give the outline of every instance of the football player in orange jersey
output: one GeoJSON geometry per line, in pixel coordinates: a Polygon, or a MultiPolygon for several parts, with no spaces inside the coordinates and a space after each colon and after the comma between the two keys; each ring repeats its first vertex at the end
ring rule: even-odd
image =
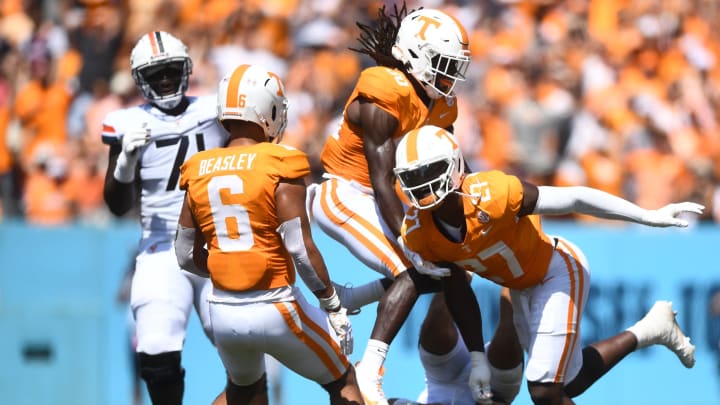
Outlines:
{"type": "Polygon", "coordinates": [[[387,404],[381,385],[381,370],[389,347],[420,293],[440,291],[440,283],[428,277],[444,271],[429,264],[414,263],[405,256],[398,240],[405,208],[396,191],[393,171],[395,146],[401,137],[410,130],[428,123],[451,129],[458,113],[454,90],[456,84],[465,80],[465,73],[470,60],[468,36],[463,26],[452,16],[435,9],[419,9],[409,13],[404,4],[400,9],[396,6],[392,15],[386,15],[384,6],[380,9],[378,21],[373,26],[357,23],[363,32],[359,39],[361,49],[354,50],[372,57],[378,65],[362,71],[353,91],[346,102],[338,132],[329,136],[321,155],[326,180],[321,183],[311,204],[312,215],[322,230],[348,248],[360,261],[387,278],[377,281],[387,287],[388,280],[394,280],[388,290],[377,288],[382,297],[378,305],[377,318],[364,354],[357,367],[358,382],[367,403],[375,405],[387,404]]]}
{"type": "Polygon", "coordinates": [[[268,354],[299,374],[318,383],[329,393],[331,404],[363,404],[352,366],[346,356],[352,352],[352,333],[350,321],[331,282],[323,259],[312,238],[305,202],[305,177],[311,172],[306,154],[294,148],[278,144],[287,123],[287,101],[281,81],[277,75],[257,65],[240,65],[220,81],[218,91],[218,119],[231,135],[226,147],[199,152],[181,166],[180,186],[186,193],[178,224],[175,245],[177,259],[183,269],[211,278],[212,289],[208,296],[213,338],[228,375],[225,392],[228,405],[267,403],[264,355],[268,354]],[[296,271],[319,301],[321,309],[309,304],[295,284],[296,271]]]}
{"type": "MultiPolygon", "coordinates": [[[[670,302],[658,301],[642,319],[620,334],[582,349],[579,328],[589,289],[589,266],[581,250],[565,238],[547,235],[542,228],[540,215],[578,213],[658,227],[687,227],[688,221],[678,217],[687,213],[702,214],[704,206],[690,202],[670,204],[656,210],[647,210],[619,197],[589,187],[556,187],[536,186],[499,171],[465,174],[463,161],[457,142],[452,134],[441,128],[429,125],[409,132],[397,146],[395,173],[403,191],[412,204],[403,221],[402,235],[406,248],[427,260],[452,270],[442,283],[454,293],[445,295],[448,301],[474,295],[467,280],[466,272],[472,272],[510,289],[517,337],[528,355],[526,373],[530,395],[535,404],[573,404],[571,398],[580,394],[629,353],[651,344],[663,344],[675,353],[685,367],[693,367],[695,349],[678,325],[670,302]]],[[[477,304],[458,315],[449,301],[448,306],[470,352],[469,383],[474,400],[479,401],[490,378],[488,360],[483,350],[476,351],[472,347],[482,347],[482,322],[477,304]]]]}

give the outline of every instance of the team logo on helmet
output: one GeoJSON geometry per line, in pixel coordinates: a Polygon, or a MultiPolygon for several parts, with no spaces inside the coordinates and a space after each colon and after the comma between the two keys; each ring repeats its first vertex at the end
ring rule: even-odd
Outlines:
{"type": "Polygon", "coordinates": [[[423,86],[427,94],[432,98],[453,97],[456,83],[465,80],[466,71],[470,61],[469,42],[467,34],[463,26],[454,18],[438,10],[428,9],[420,9],[407,15],[401,22],[392,52],[393,56],[404,64],[408,70],[423,86]]]}

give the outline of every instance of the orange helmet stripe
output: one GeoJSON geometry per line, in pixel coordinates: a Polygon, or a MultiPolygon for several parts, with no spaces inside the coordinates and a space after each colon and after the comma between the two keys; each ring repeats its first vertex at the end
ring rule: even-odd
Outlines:
{"type": "Polygon", "coordinates": [[[159,49],[158,44],[155,37],[156,37],[157,32],[151,32],[147,34],[149,39],[153,55],[156,55],[160,53],[159,49]]]}
{"type": "Polygon", "coordinates": [[[463,25],[453,16],[449,14],[447,14],[455,23],[460,32],[461,36],[461,44],[462,42],[464,48],[467,48],[469,45],[469,40],[468,35],[463,25]]]}
{"type": "Polygon", "coordinates": [[[410,132],[406,135],[407,139],[406,144],[406,153],[408,162],[413,162],[418,160],[418,136],[421,130],[417,129],[410,132]]]}
{"type": "Polygon", "coordinates": [[[236,68],[231,75],[227,88],[227,93],[225,103],[226,108],[239,108],[239,96],[238,92],[240,83],[246,71],[249,67],[249,65],[241,65],[236,68]]]}

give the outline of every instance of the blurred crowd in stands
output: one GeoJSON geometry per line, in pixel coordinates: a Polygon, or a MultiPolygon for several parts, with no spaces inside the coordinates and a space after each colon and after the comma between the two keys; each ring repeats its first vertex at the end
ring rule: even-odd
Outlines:
{"type": "MultiPolygon", "coordinates": [[[[588,185],[622,196],[646,208],[657,208],[671,202],[689,200],[706,204],[705,222],[720,221],[720,3],[716,0],[519,0],[407,1],[409,10],[421,6],[442,9],[457,17],[469,30],[472,61],[467,82],[458,85],[460,114],[455,130],[472,170],[496,168],[545,185],[588,185]]],[[[17,219],[44,226],[78,223],[104,224],[112,219],[101,197],[108,150],[99,137],[103,118],[109,111],[141,102],[129,70],[129,53],[136,40],[147,31],[166,30],[187,43],[194,63],[189,95],[212,94],[219,78],[238,63],[260,63],[279,74],[286,84],[290,102],[288,130],[283,141],[308,152],[318,180],[322,172],[319,157],[325,138],[335,130],[343,105],[360,71],[373,62],[348,48],[358,46],[356,21],[371,22],[384,4],[391,12],[398,1],[344,0],[2,0],[0,18],[0,220],[17,219]]]]}

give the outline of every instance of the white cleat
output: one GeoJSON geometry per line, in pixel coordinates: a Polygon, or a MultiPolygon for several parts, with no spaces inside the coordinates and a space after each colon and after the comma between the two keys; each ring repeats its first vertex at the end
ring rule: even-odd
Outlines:
{"type": "Polygon", "coordinates": [[[690,338],[685,335],[676,321],[676,312],[673,310],[671,301],[657,301],[644,317],[628,330],[634,333],[638,338],[638,348],[656,344],[662,344],[675,353],[679,359],[686,368],[692,368],[695,363],[695,346],[690,342],[690,338]]]}
{"type": "Polygon", "coordinates": [[[365,371],[358,361],[355,366],[357,383],[363,398],[366,405],[389,405],[384,393],[382,386],[382,377],[384,373],[384,367],[375,372],[365,371]]]}

